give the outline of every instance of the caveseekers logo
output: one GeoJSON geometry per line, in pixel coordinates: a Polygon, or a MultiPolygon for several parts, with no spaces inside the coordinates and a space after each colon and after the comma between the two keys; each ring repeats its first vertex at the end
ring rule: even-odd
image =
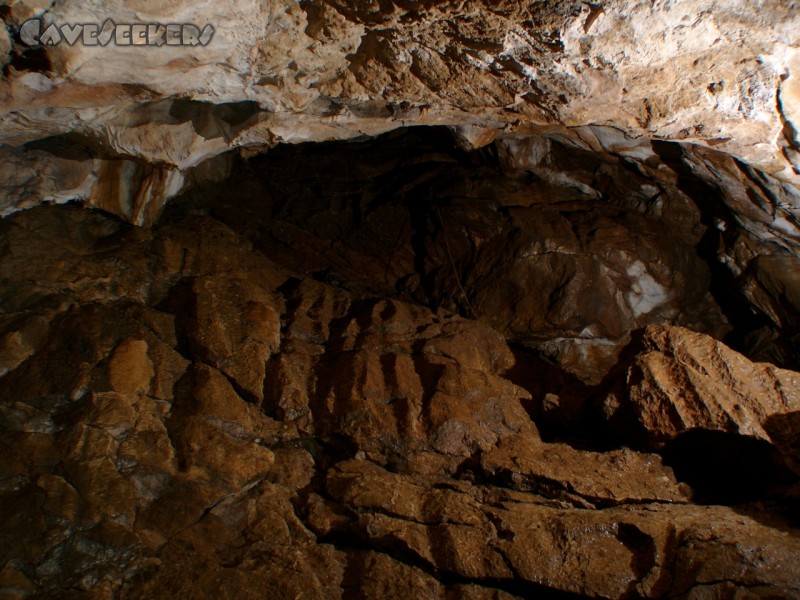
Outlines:
{"type": "Polygon", "coordinates": [[[40,19],[32,19],[25,22],[19,30],[21,41],[28,46],[56,46],[63,43],[71,46],[79,42],[86,46],[105,46],[111,42],[119,46],[205,46],[211,42],[215,32],[213,26],[207,25],[202,29],[192,24],[162,24],[154,23],[116,24],[110,18],[101,25],[95,23],[77,24],[47,25],[40,19]]]}

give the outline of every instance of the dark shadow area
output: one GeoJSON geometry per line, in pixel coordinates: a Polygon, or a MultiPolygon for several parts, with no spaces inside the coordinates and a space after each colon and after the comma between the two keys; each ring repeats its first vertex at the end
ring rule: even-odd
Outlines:
{"type": "Polygon", "coordinates": [[[765,430],[781,451],[791,466],[795,469],[800,468],[800,411],[795,411],[782,414],[774,414],[767,418],[763,426],[765,430]]]}
{"type": "Polygon", "coordinates": [[[112,158],[119,158],[119,155],[111,156],[104,156],[100,145],[87,137],[77,133],[67,133],[60,135],[52,136],[26,143],[22,147],[28,150],[35,150],[44,151],[62,158],[79,161],[88,160],[95,157],[112,158]]]}
{"type": "MultiPolygon", "coordinates": [[[[788,466],[797,474],[800,470],[800,411],[787,412],[789,413],[772,415],[764,422],[764,428],[780,450],[788,466]]],[[[780,492],[777,499],[780,503],[782,515],[786,518],[795,526],[800,526],[800,483],[797,482],[780,492]]]]}
{"type": "Polygon", "coordinates": [[[530,393],[531,399],[522,401],[523,406],[536,424],[543,441],[550,443],[563,442],[579,449],[595,450],[607,447],[609,443],[603,436],[597,422],[591,418],[590,401],[597,388],[585,384],[573,374],[566,371],[554,363],[539,356],[536,352],[517,344],[508,344],[515,358],[515,364],[502,375],[530,393]]]}
{"type": "Polygon", "coordinates": [[[230,140],[241,126],[262,111],[257,101],[247,101],[218,104],[181,98],[173,101],[169,109],[169,115],[181,122],[191,121],[196,132],[207,140],[222,137],[230,140]]]}
{"type": "Polygon", "coordinates": [[[764,497],[773,487],[790,485],[798,480],[797,475],[788,468],[780,452],[767,441],[733,433],[695,429],[688,431],[671,441],[662,451],[665,463],[673,469],[677,478],[691,486],[695,492],[694,501],[700,503],[733,505],[756,500],[764,497]]]}
{"type": "Polygon", "coordinates": [[[0,17],[5,23],[12,41],[10,60],[3,68],[3,77],[9,77],[12,69],[18,72],[28,71],[46,74],[50,73],[52,69],[52,63],[45,47],[41,46],[29,47],[22,42],[17,26],[7,22],[10,16],[10,7],[4,4],[0,9],[0,17]]]}
{"type": "Polygon", "coordinates": [[[785,340],[770,340],[766,351],[758,343],[768,337],[764,332],[774,330],[774,325],[764,313],[754,308],[743,290],[744,277],[740,278],[726,265],[721,262],[719,254],[722,249],[735,247],[737,237],[742,234],[737,216],[726,203],[720,188],[704,181],[693,172],[685,160],[685,148],[679,143],[654,140],[652,144],[653,149],[664,163],[678,175],[678,188],[695,202],[701,214],[701,223],[707,229],[696,247],[697,255],[707,263],[711,274],[710,291],[733,328],[721,341],[737,351],[749,356],[758,353],[761,360],[767,360],[785,368],[797,369],[800,364],[793,344],[789,344],[789,352],[778,346],[786,346],[785,340]]]}
{"type": "Polygon", "coordinates": [[[652,141],[652,147],[662,161],[678,175],[678,187],[696,203],[701,213],[701,223],[707,229],[696,249],[698,254],[708,265],[711,271],[711,292],[734,328],[724,341],[738,351],[744,331],[756,328],[767,322],[762,317],[755,315],[747,300],[740,291],[735,277],[730,270],[719,262],[718,251],[726,243],[732,243],[731,237],[738,232],[732,230],[721,231],[717,226],[718,222],[732,224],[736,222],[735,216],[724,202],[721,191],[694,175],[684,160],[684,151],[680,143],[657,141],[652,141]]]}

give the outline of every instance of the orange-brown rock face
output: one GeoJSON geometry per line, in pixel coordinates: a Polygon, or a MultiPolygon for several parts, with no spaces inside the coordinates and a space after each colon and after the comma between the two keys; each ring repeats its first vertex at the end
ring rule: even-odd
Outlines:
{"type": "Polygon", "coordinates": [[[772,365],[753,363],[716,340],[678,327],[652,326],[645,330],[638,355],[625,374],[626,397],[620,400],[613,392],[606,401],[606,409],[612,416],[616,410],[631,411],[648,436],[649,442],[657,447],[687,431],[694,429],[729,432],[766,440],[771,439],[765,428],[769,421],[800,411],[800,377],[796,372],[776,368],[772,365]]]}
{"type": "Polygon", "coordinates": [[[174,203],[150,230],[78,206],[38,207],[0,220],[0,595],[23,598],[465,598],[791,598],[800,595],[798,515],[798,395],[795,372],[749,359],[713,337],[727,336],[744,353],[793,361],[794,276],[780,269],[758,229],[758,213],[736,237],[715,237],[728,261],[704,254],[713,221],[696,199],[709,191],[661,168],[661,201],[643,202],[637,173],[613,183],[623,168],[613,161],[592,163],[587,185],[605,181],[605,196],[590,197],[581,168],[569,172],[555,148],[549,172],[533,176],[511,165],[521,154],[433,151],[411,133],[364,145],[312,149],[303,164],[292,149],[233,167],[238,185],[206,186],[174,203]],[[728,294],[761,318],[753,328],[729,309],[728,294]],[[720,268],[740,262],[739,280],[720,268]],[[304,180],[291,169],[315,168],[304,180]]]}

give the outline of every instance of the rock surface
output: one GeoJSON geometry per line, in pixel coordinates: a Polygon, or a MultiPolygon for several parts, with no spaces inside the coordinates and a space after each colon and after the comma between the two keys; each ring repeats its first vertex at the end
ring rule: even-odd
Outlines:
{"type": "Polygon", "coordinates": [[[12,598],[463,598],[800,598],[800,388],[800,4],[792,0],[626,0],[549,2],[285,0],[196,2],[17,0],[0,10],[0,321],[0,596],[12,598]],[[30,18],[53,24],[191,23],[214,33],[197,45],[25,45],[20,28],[30,18]]]}
{"type": "MultiPolygon", "coordinates": [[[[727,432],[777,443],[779,450],[786,444],[784,456],[795,471],[800,472],[800,465],[795,462],[797,431],[779,425],[787,419],[790,423],[800,411],[800,377],[797,372],[780,369],[768,364],[754,363],[711,338],[678,327],[650,325],[636,343],[636,358],[624,374],[624,389],[621,398],[617,390],[609,394],[603,407],[608,419],[620,425],[630,417],[645,434],[648,445],[657,448],[691,430],[727,432]],[[780,432],[774,441],[770,435],[769,430],[780,432]]],[[[627,422],[627,432],[635,431],[637,427],[627,422]]]]}
{"type": "Polygon", "coordinates": [[[626,155],[601,152],[590,140],[607,131],[587,129],[584,148],[560,136],[498,140],[477,151],[455,150],[452,137],[444,130],[416,129],[347,144],[283,146],[266,155],[230,163],[230,175],[220,183],[200,183],[174,202],[202,206],[276,260],[328,281],[346,281],[370,293],[444,308],[488,323],[508,339],[535,350],[586,382],[598,383],[616,360],[632,331],[650,324],[671,322],[728,341],[746,354],[792,368],[800,367],[797,331],[800,315],[794,271],[800,244],[791,203],[800,199],[792,189],[723,155],[665,143],[640,145],[626,155]]]}
{"type": "MultiPolygon", "coordinates": [[[[780,454],[780,458],[770,457],[769,463],[778,462],[800,474],[797,425],[800,412],[800,377],[797,372],[780,369],[765,363],[754,363],[711,338],[678,327],[650,325],[628,351],[637,354],[603,402],[602,409],[605,417],[619,434],[638,441],[651,449],[663,448],[671,442],[672,447],[690,455],[701,436],[722,446],[718,451],[721,455],[728,451],[727,460],[733,463],[740,457],[735,453],[750,447],[757,457],[767,446],[754,440],[769,442],[780,454]]],[[[763,470],[776,465],[760,465],[763,470]]]]}
{"type": "Polygon", "coordinates": [[[152,222],[166,199],[177,194],[194,167],[233,148],[266,148],[278,142],[321,141],[379,134],[410,123],[455,127],[465,144],[479,146],[502,134],[536,134],[553,131],[580,141],[583,126],[609,126],[615,134],[598,139],[608,151],[622,138],[679,140],[722,150],[788,183],[800,184],[799,100],[800,53],[800,12],[795,1],[698,0],[670,1],[610,0],[599,3],[564,0],[553,2],[417,1],[413,2],[297,1],[293,0],[157,3],[150,0],[68,0],[54,4],[26,0],[11,3],[1,14],[8,27],[0,42],[4,74],[0,86],[0,142],[16,174],[4,186],[0,208],[3,213],[44,201],[79,198],[134,222],[152,222]],[[212,40],[205,46],[69,45],[30,47],[21,42],[19,28],[34,16],[58,26],[91,23],[192,23],[216,28],[212,40]],[[44,181],[31,187],[20,183],[41,177],[44,181]]]}
{"type": "MultiPolygon", "coordinates": [[[[591,397],[602,389],[581,386],[508,341],[488,324],[395,298],[370,294],[359,281],[336,281],[295,271],[210,214],[207,207],[178,202],[150,231],[130,226],[106,214],[72,206],[35,208],[0,221],[0,278],[2,282],[0,408],[0,590],[7,597],[149,598],[167,595],[297,598],[408,597],[452,598],[607,597],[792,597],[800,594],[800,582],[793,558],[800,553],[793,501],[797,476],[771,479],[744,503],[725,496],[712,505],[694,502],[699,489],[681,479],[682,465],[665,454],[544,438],[537,423],[543,404],[572,385],[591,397]]],[[[677,365],[671,370],[708,386],[763,416],[792,413],[791,401],[770,405],[776,382],[790,383],[791,373],[752,363],[705,335],[667,327],[653,327],[633,364],[651,374],[630,388],[629,403],[649,396],[662,403],[685,401],[656,387],[654,355],[677,365]]],[[[756,431],[783,449],[779,431],[768,423],[756,431]]],[[[714,430],[720,424],[707,414],[690,425],[714,430]]],[[[672,422],[651,422],[663,438],[673,434],[672,422]]],[[[735,435],[755,433],[742,422],[735,435]]]]}

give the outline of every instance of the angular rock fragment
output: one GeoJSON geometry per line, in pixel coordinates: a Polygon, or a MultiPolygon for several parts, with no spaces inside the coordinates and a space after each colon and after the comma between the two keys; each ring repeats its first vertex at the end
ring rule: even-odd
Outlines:
{"type": "Polygon", "coordinates": [[[606,418],[621,432],[627,427],[629,432],[653,448],[661,448],[668,442],[689,431],[698,430],[726,432],[759,439],[776,444],[779,449],[786,447],[785,458],[796,472],[800,474],[800,464],[796,463],[790,446],[784,445],[790,436],[784,430],[773,439],[768,430],[782,429],[774,424],[783,417],[789,418],[800,409],[800,376],[795,372],[777,368],[765,363],[754,363],[713,338],[673,326],[649,326],[635,343],[635,355],[615,387],[602,402],[606,418]]]}

